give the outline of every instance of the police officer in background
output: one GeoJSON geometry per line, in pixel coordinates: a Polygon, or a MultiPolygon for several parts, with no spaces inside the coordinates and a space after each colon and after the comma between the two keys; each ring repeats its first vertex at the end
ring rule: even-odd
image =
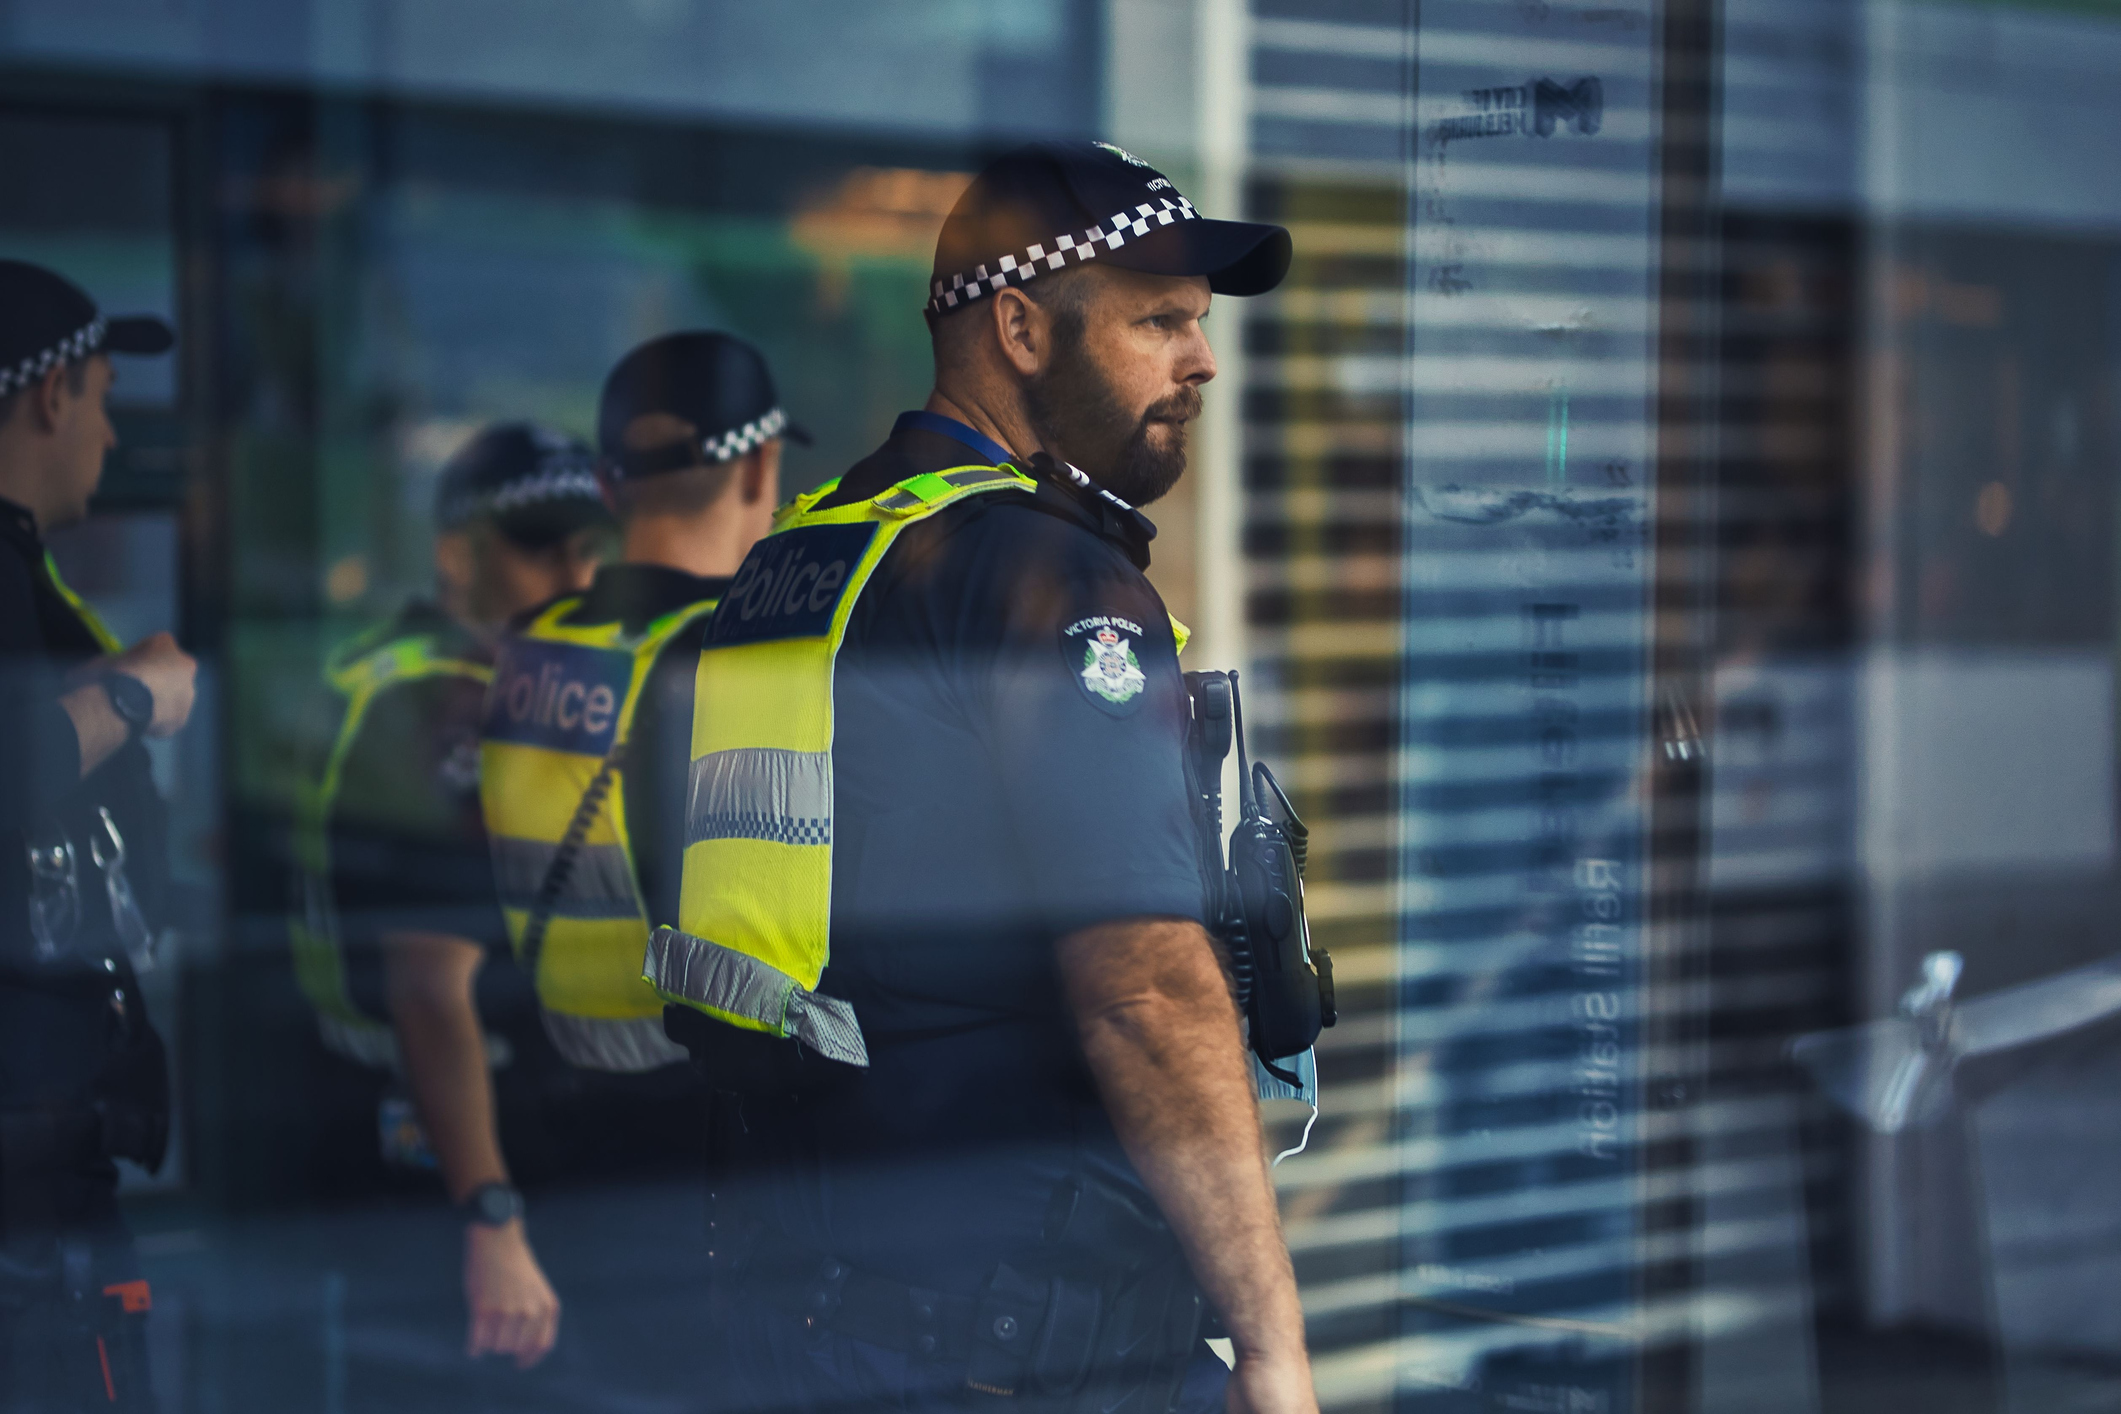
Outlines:
{"type": "Polygon", "coordinates": [[[115,438],[105,404],[115,376],[108,353],[160,354],[174,337],[159,318],[104,319],[84,293],[53,272],[21,262],[0,261],[0,1410],[151,1409],[142,1324],[152,1303],[116,1205],[116,1157],[158,1168],[167,1142],[169,1103],[164,1052],[136,985],[135,967],[148,965],[165,916],[167,819],[141,738],[171,736],[185,725],[193,704],[195,664],[165,632],[126,649],[60,578],[42,536],[85,517],[115,438]]]}
{"type": "MultiPolygon", "coordinates": [[[[599,406],[599,475],[622,536],[621,561],[601,567],[586,593],[568,593],[519,618],[499,649],[482,746],[481,790],[500,900],[518,962],[534,981],[545,1031],[562,1057],[578,1068],[571,1097],[555,1118],[554,1143],[578,1159],[568,1167],[602,1177],[646,1178],[660,1168],[697,1174],[705,1140],[703,1093],[682,1049],[664,1036],[661,1001],[641,979],[641,958],[653,923],[676,921],[694,676],[703,626],[738,563],[772,522],[783,437],[807,437],[787,419],[762,355],[742,340],[717,332],[685,332],[654,339],[625,355],[606,380],[599,406]]],[[[521,1207],[495,1154],[487,1165],[452,1175],[452,1188],[501,1214],[521,1207]]],[[[471,1087],[483,1073],[467,1055],[455,1080],[471,1087]]]]}
{"type": "MultiPolygon", "coordinates": [[[[478,801],[478,733],[497,634],[511,616],[588,582],[611,537],[588,446],[551,428],[510,422],[481,430],[445,464],[436,498],[435,599],[420,598],[333,652],[324,675],[335,723],[295,832],[304,906],[290,928],[298,979],[314,1007],[327,1049],[380,1073],[403,1072],[420,1122],[394,1115],[404,1101],[386,1093],[382,1128],[390,1159],[438,1163],[450,1198],[462,1205],[479,1184],[508,1173],[502,1163],[488,1060],[532,1065],[542,1045],[525,999],[510,996],[507,969],[481,970],[487,949],[505,945],[478,801]]],[[[470,1313],[468,1353],[502,1353],[531,1364],[548,1349],[559,1306],[515,1215],[466,1206],[465,1287],[470,1313]]]]}
{"type": "Polygon", "coordinates": [[[1024,147],[987,166],[944,224],[928,309],[936,361],[935,393],[836,484],[799,499],[738,573],[701,653],[681,925],[652,939],[647,971],[674,1006],[668,1024],[725,1084],[746,1077],[750,1164],[716,1190],[718,1281],[730,1297],[717,1348],[732,1408],[821,1410],[840,1404],[1130,1411],[1228,1407],[1305,1414],[1315,1407],[1292,1268],[1279,1227],[1236,1010],[1205,917],[1182,750],[1189,714],[1175,627],[1144,574],[1154,527],[1136,510],[1174,485],[1214,361],[1201,327],[1213,293],[1260,294],[1280,282],[1291,253],[1282,228],[1203,219],[1164,176],[1116,147],[1074,142],[1024,147]],[[1199,1344],[1201,1297],[1235,1344],[1234,1372],[1199,1344]]]}

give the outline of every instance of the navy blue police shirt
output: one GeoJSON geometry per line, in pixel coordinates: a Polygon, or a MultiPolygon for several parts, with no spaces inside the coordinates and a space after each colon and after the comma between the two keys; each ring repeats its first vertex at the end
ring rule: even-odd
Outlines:
{"type": "MultiPolygon", "coordinates": [[[[818,990],[853,1004],[872,1062],[851,1083],[772,1114],[747,1106],[746,1122],[781,1134],[781,1175],[763,1186],[770,1225],[789,1249],[821,1252],[914,1285],[972,1293],[1008,1253],[1034,1245],[1055,1185],[1086,1168],[1139,1188],[1099,1102],[1064,1003],[1055,946],[1064,935],[1108,920],[1203,917],[1181,758],[1187,701],[1167,609],[1134,561],[1154,527],[1068,488],[976,494],[903,531],[859,597],[834,671],[834,824],[830,960],[818,990]]],[[[851,470],[826,505],[858,502],[914,475],[995,460],[909,416],[880,450],[851,470]]]]}

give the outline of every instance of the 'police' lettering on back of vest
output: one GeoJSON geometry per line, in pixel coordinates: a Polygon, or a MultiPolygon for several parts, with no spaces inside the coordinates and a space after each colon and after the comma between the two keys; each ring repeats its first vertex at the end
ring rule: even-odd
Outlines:
{"type": "Polygon", "coordinates": [[[497,659],[487,707],[486,737],[567,753],[600,756],[609,751],[632,673],[632,659],[627,652],[515,637],[505,641],[497,659]]]}
{"type": "Polygon", "coordinates": [[[769,536],[751,551],[716,611],[708,641],[721,645],[827,635],[835,612],[877,528],[874,523],[809,527],[769,536]]]}

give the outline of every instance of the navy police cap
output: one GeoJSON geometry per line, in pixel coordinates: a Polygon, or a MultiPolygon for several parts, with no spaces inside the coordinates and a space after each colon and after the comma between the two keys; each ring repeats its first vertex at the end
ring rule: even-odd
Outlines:
{"type": "Polygon", "coordinates": [[[605,381],[599,406],[598,441],[606,469],[621,480],[732,461],[781,436],[809,445],[810,435],[788,418],[763,355],[745,340],[717,331],[687,331],[662,336],[636,347],[619,362],[605,381]],[[625,447],[625,431],[638,417],[661,413],[689,423],[694,431],[690,441],[644,450],[625,447]]]}
{"type": "Polygon", "coordinates": [[[1152,274],[1207,277],[1211,291],[1234,296],[1262,294],[1281,283],[1292,257],[1288,230],[1276,225],[1212,219],[1202,215],[1166,176],[1126,150],[1102,141],[1028,143],[997,158],[980,172],[948,216],[937,245],[928,311],[945,315],[998,289],[1094,260],[1152,274]]]}
{"type": "Polygon", "coordinates": [[[610,522],[596,477],[594,455],[586,443],[550,427],[530,421],[491,425],[475,435],[445,463],[437,490],[436,523],[439,530],[455,531],[476,520],[487,520],[509,539],[530,549],[552,544],[577,531],[610,522]]]}
{"type": "Polygon", "coordinates": [[[168,323],[154,316],[105,317],[83,290],[51,270],[23,261],[0,260],[0,397],[8,396],[37,381],[52,369],[100,353],[159,354],[171,348],[175,337],[168,323]]]}

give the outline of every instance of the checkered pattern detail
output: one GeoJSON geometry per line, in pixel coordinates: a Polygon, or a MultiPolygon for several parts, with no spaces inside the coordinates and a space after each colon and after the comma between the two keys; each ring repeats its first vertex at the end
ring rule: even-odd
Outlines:
{"type": "Polygon", "coordinates": [[[744,455],[780,434],[787,427],[788,417],[783,409],[775,407],[761,417],[730,431],[705,440],[702,445],[702,452],[708,464],[720,464],[744,455]]]}
{"type": "Polygon", "coordinates": [[[1101,247],[1109,251],[1178,221],[1198,219],[1198,213],[1187,198],[1176,196],[1143,203],[1093,226],[1080,237],[1064,233],[1049,243],[1034,244],[1021,254],[1002,255],[992,266],[981,264],[972,272],[933,282],[929,311],[941,314],[991,293],[1012,282],[1022,286],[1043,269],[1058,271],[1072,258],[1080,265],[1096,257],[1101,247]]]}
{"type": "Polygon", "coordinates": [[[695,816],[691,824],[691,842],[718,839],[747,839],[799,846],[831,844],[831,817],[789,817],[754,811],[727,811],[695,816]]]}
{"type": "Polygon", "coordinates": [[[38,380],[52,369],[88,356],[100,347],[105,337],[107,326],[104,318],[99,314],[90,323],[53,346],[20,361],[10,368],[0,368],[0,397],[6,397],[38,380]]]}
{"type": "Polygon", "coordinates": [[[601,500],[601,493],[592,461],[570,451],[565,454],[541,457],[538,471],[508,482],[493,490],[472,492],[452,499],[442,510],[440,520],[445,527],[459,526],[479,516],[504,514],[530,505],[563,500],[601,500]]]}

